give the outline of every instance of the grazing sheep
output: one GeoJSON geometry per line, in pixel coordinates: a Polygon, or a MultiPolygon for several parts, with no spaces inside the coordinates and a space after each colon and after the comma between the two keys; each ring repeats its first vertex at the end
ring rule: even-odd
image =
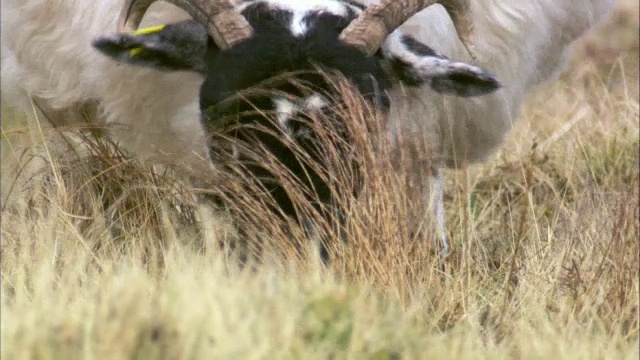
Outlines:
{"type": "MultiPolygon", "coordinates": [[[[303,222],[289,194],[291,190],[277,180],[255,149],[265,147],[271,156],[275,157],[309,194],[308,200],[321,212],[333,207],[333,196],[327,179],[332,176],[321,174],[326,167],[317,130],[305,117],[314,112],[322,113],[322,121],[341,122],[333,116],[335,95],[332,78],[338,74],[345,77],[369,103],[383,113],[389,110],[388,91],[397,83],[414,88],[428,83],[435,91],[466,97],[480,96],[499,89],[498,81],[484,69],[444,58],[425,45],[395,29],[416,12],[433,3],[425,1],[386,2],[377,7],[366,8],[360,5],[331,0],[298,2],[272,1],[246,1],[236,7],[223,0],[208,3],[201,0],[179,2],[196,20],[102,37],[94,41],[94,46],[107,55],[121,62],[169,71],[189,70],[200,73],[205,79],[200,91],[200,119],[210,136],[211,159],[234,158],[245,165],[246,177],[256,180],[275,200],[276,212],[303,222]],[[310,159],[303,158],[291,149],[292,145],[301,147],[310,159]],[[383,20],[384,28],[375,28],[383,20]]],[[[137,28],[137,23],[152,2],[131,0],[124,9],[123,28],[137,28]]],[[[469,25],[465,5],[451,8],[457,15],[461,38],[468,40],[469,25]]],[[[348,134],[336,141],[349,144],[348,134]]]]}
{"type": "MultiPolygon", "coordinates": [[[[92,38],[115,30],[123,0],[61,0],[44,2],[32,0],[8,0],[2,2],[1,38],[2,48],[2,100],[31,112],[31,99],[41,107],[55,124],[76,124],[84,119],[77,114],[91,112],[100,121],[108,125],[111,136],[134,156],[155,161],[190,165],[207,156],[204,133],[197,118],[199,111],[197,99],[202,77],[190,72],[160,72],[119,65],[97,53],[90,45],[92,38]]],[[[444,165],[453,166],[482,160],[498,146],[517,118],[524,95],[533,87],[561,70],[570,44],[605,15],[613,0],[543,0],[515,1],[477,0],[470,3],[470,12],[475,29],[475,59],[470,58],[464,45],[457,37],[450,18],[441,6],[430,7],[410,19],[402,28],[406,33],[431,46],[437,53],[471,62],[491,70],[501,82],[504,89],[490,95],[473,98],[465,98],[443,95],[426,86],[412,89],[397,87],[390,91],[392,124],[396,134],[419,141],[426,139],[444,165]]],[[[172,23],[189,17],[184,12],[172,5],[159,4],[150,10],[143,25],[172,23]]],[[[330,1],[280,1],[269,1],[275,6],[293,7],[335,3],[330,1]]],[[[3,184],[3,201],[7,195],[3,184]]],[[[361,2],[351,1],[352,6],[361,2]]]]}
{"type": "MultiPolygon", "coordinates": [[[[101,56],[91,46],[91,39],[114,30],[124,0],[61,0],[44,2],[32,0],[6,0],[1,3],[2,85],[2,99],[31,113],[31,97],[44,108],[55,123],[74,124],[84,120],[78,113],[82,110],[91,109],[99,120],[109,125],[113,138],[134,156],[145,158],[150,157],[171,162],[190,154],[205,154],[203,132],[194,116],[198,113],[197,95],[202,78],[190,72],[162,73],[121,66],[101,56]]],[[[522,1],[477,0],[470,3],[472,22],[475,26],[475,64],[490,69],[500,79],[504,89],[490,96],[470,99],[446,96],[433,91],[428,86],[408,90],[408,94],[398,90],[392,93],[392,113],[402,113],[401,118],[406,119],[406,111],[410,112],[414,121],[395,122],[420,137],[427,137],[448,165],[482,160],[496,148],[517,118],[523,98],[528,90],[561,70],[569,45],[606,14],[613,0],[536,0],[522,1]]],[[[472,61],[456,33],[449,17],[441,6],[432,6],[416,15],[403,26],[406,33],[429,45],[438,53],[452,58],[472,61]]],[[[154,5],[145,18],[143,26],[184,20],[189,16],[175,6],[165,3],[154,5]]],[[[301,7],[312,5],[323,1],[280,1],[270,2],[281,7],[291,3],[301,7]]],[[[371,0],[362,3],[378,3],[371,0]]]]}

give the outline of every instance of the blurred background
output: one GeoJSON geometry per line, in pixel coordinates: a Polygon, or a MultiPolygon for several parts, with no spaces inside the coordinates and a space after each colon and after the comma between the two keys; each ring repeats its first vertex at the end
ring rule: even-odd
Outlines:
{"type": "Polygon", "coordinates": [[[631,95],[637,99],[638,93],[638,71],[639,67],[638,56],[639,46],[640,8],[639,2],[635,0],[618,0],[612,14],[603,21],[581,40],[575,47],[572,70],[575,76],[587,72],[596,71],[608,76],[614,67],[622,67],[624,75],[619,73],[611,79],[611,87],[619,86],[625,80],[630,91],[634,91],[631,95]]]}
{"type": "Polygon", "coordinates": [[[639,96],[640,6],[637,0],[617,0],[612,13],[574,44],[570,62],[566,71],[562,73],[557,81],[550,81],[529,94],[523,113],[498,156],[521,156],[524,151],[528,151],[533,142],[554,142],[572,132],[589,131],[594,130],[595,124],[584,119],[598,118],[601,133],[614,133],[619,130],[621,117],[625,128],[630,128],[634,134],[638,134],[638,100],[639,96]],[[608,118],[615,121],[606,122],[608,118]]]}

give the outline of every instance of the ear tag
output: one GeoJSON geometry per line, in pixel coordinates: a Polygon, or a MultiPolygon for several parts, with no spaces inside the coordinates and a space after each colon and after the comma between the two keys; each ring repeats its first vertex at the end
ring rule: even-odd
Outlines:
{"type": "Polygon", "coordinates": [[[133,35],[146,35],[162,31],[166,26],[167,25],[157,25],[159,26],[148,27],[135,30],[130,33],[133,35]]]}
{"type": "Polygon", "coordinates": [[[129,55],[130,57],[134,57],[138,55],[144,51],[145,50],[141,47],[137,47],[130,50],[129,51],[129,55]]]}
{"type": "MultiPolygon", "coordinates": [[[[157,25],[159,26],[155,26],[138,29],[131,32],[132,35],[147,35],[159,32],[163,30],[166,26],[167,25],[157,25]]],[[[129,51],[129,55],[130,57],[134,57],[140,54],[144,51],[144,47],[137,47],[130,50],[129,51]]]]}

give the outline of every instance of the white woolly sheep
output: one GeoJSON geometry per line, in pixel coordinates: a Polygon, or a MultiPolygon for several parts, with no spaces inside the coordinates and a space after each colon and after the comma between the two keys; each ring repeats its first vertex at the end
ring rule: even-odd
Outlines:
{"type": "MultiPolygon", "coordinates": [[[[97,118],[110,126],[111,136],[134,156],[163,161],[180,160],[182,164],[189,164],[188,158],[206,158],[204,135],[198,119],[197,91],[202,81],[200,77],[189,73],[161,73],[118,65],[96,53],[90,46],[92,38],[114,31],[123,0],[107,0],[98,2],[86,0],[40,2],[29,0],[10,0],[2,2],[2,94],[4,100],[26,109],[30,108],[30,98],[35,100],[55,122],[77,122],[81,117],[68,115],[77,113],[77,109],[95,108],[97,118]]],[[[543,0],[517,1],[480,0],[471,2],[472,21],[475,26],[475,61],[469,57],[444,9],[436,6],[427,9],[408,21],[403,27],[406,32],[431,45],[437,52],[456,59],[465,59],[491,70],[501,82],[504,89],[492,95],[465,99],[438,94],[426,86],[419,89],[397,89],[391,92],[391,111],[396,133],[428,140],[442,162],[450,166],[482,160],[498,146],[516,119],[525,93],[534,86],[559,72],[571,42],[591,27],[611,6],[612,0],[543,0]]],[[[188,17],[172,5],[154,8],[145,19],[146,24],[169,23],[188,17]]],[[[282,7],[326,6],[330,1],[313,0],[295,1],[268,1],[282,7]]]]}
{"type": "MultiPolygon", "coordinates": [[[[388,94],[395,82],[411,88],[428,84],[438,92],[467,97],[480,96],[499,89],[498,81],[486,71],[473,65],[453,61],[438,55],[426,45],[395,29],[413,15],[435,1],[387,1],[377,7],[366,8],[362,5],[332,0],[298,2],[246,1],[236,7],[226,0],[171,0],[186,9],[196,19],[158,27],[96,38],[94,46],[117,61],[169,71],[190,70],[200,73],[205,79],[200,91],[200,118],[208,135],[211,157],[220,166],[230,160],[241,163],[246,177],[261,185],[258,193],[268,192],[275,201],[274,211],[306,224],[291,198],[292,186],[281,183],[269,167],[269,161],[255,151],[265,147],[267,158],[275,158],[295,180],[307,199],[321,213],[338,210],[330,186],[335,177],[326,173],[327,165],[317,129],[308,113],[319,115],[324,126],[344,128],[346,119],[334,115],[339,99],[334,103],[334,74],[340,74],[379,112],[388,113],[390,101],[388,94]],[[304,149],[305,155],[297,155],[294,147],[304,149]],[[376,29],[377,21],[384,21],[383,29],[376,29]]],[[[130,0],[124,10],[123,27],[137,28],[137,22],[154,0],[130,0]]],[[[442,1],[451,7],[461,38],[468,41],[470,25],[466,2],[453,3],[442,1]]],[[[348,159],[352,149],[352,138],[343,130],[336,130],[340,140],[331,143],[349,144],[340,159],[348,159]]],[[[359,173],[354,161],[349,172],[359,173]]],[[[356,185],[351,191],[357,196],[360,186],[356,185]]],[[[242,191],[243,197],[257,190],[242,191]]],[[[227,200],[231,193],[220,197],[227,200]]]]}

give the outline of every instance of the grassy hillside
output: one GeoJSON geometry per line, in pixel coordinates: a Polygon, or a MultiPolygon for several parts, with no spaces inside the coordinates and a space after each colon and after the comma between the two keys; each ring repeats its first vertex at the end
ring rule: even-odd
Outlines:
{"type": "MultiPolygon", "coordinates": [[[[638,283],[640,223],[638,60],[638,4],[621,0],[616,13],[577,46],[571,68],[560,79],[531,94],[522,118],[501,149],[487,164],[446,174],[446,214],[453,253],[441,264],[433,254],[430,240],[415,235],[406,216],[410,195],[402,193],[402,181],[380,171],[372,175],[376,197],[356,208],[348,233],[348,244],[335,244],[337,256],[328,268],[321,266],[313,251],[300,257],[290,238],[274,226],[268,235],[258,234],[267,254],[262,264],[244,269],[205,245],[192,224],[190,195],[168,177],[127,160],[103,142],[94,145],[92,162],[79,165],[76,159],[43,158],[51,173],[32,192],[23,211],[2,212],[0,354],[4,359],[219,359],[471,359],[639,359],[638,283]]],[[[36,139],[56,136],[21,122],[21,114],[2,109],[3,152],[11,151],[14,137],[29,133],[36,139]]],[[[220,239],[236,236],[223,220],[212,229],[220,239]]],[[[271,220],[257,214],[254,220],[267,225],[271,220]]]]}

